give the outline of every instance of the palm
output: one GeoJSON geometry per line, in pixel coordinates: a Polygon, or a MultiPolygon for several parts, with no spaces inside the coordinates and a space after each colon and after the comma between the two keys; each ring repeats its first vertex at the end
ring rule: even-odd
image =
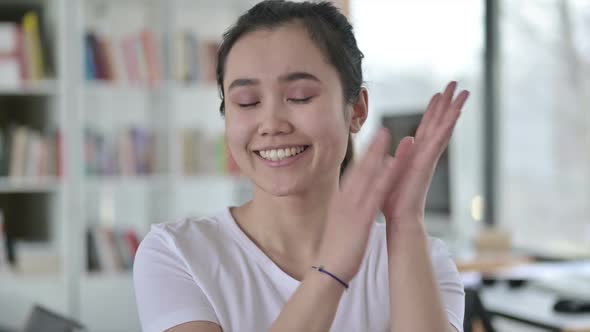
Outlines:
{"type": "Polygon", "coordinates": [[[438,93],[432,98],[417,130],[415,139],[407,137],[401,141],[396,151],[394,168],[395,176],[392,190],[384,202],[383,213],[388,222],[398,222],[410,218],[423,218],[426,197],[435,167],[440,157],[448,145],[454,128],[469,93],[465,90],[453,99],[457,83],[451,82],[447,87],[442,95],[438,93]]]}

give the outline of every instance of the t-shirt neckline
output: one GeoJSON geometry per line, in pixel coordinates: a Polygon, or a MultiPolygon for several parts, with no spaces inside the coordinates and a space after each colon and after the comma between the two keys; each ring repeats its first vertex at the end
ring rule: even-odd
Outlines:
{"type": "Polygon", "coordinates": [[[228,228],[230,234],[246,252],[249,255],[255,260],[264,271],[270,274],[275,278],[277,278],[282,281],[293,291],[302,283],[284,271],[261,250],[244,232],[237,223],[231,212],[231,207],[227,207],[223,213],[223,218],[226,222],[222,223],[228,228]]]}

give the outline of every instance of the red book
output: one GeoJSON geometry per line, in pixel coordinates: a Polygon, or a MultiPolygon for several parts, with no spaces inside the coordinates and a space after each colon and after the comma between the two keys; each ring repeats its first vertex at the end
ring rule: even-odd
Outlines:
{"type": "Polygon", "coordinates": [[[127,72],[127,76],[130,82],[136,83],[140,81],[140,77],[137,53],[135,49],[135,42],[134,38],[130,37],[125,39],[121,42],[121,46],[123,50],[124,66],[127,72]]]}
{"type": "Polygon", "coordinates": [[[137,236],[135,232],[131,230],[129,230],[125,232],[125,239],[126,237],[128,247],[132,257],[134,258],[136,253],[139,246],[139,241],[137,236]]]}
{"type": "Polygon", "coordinates": [[[145,28],[141,33],[141,39],[143,47],[145,57],[145,61],[147,66],[148,82],[153,83],[157,82],[160,78],[159,58],[157,52],[156,44],[154,35],[152,31],[145,28]]]}
{"type": "Polygon", "coordinates": [[[24,33],[21,27],[18,26],[16,31],[17,35],[16,56],[18,59],[20,70],[21,80],[27,80],[29,73],[28,69],[26,65],[27,62],[26,57],[24,43],[24,33]]]}
{"type": "Polygon", "coordinates": [[[55,167],[56,173],[55,175],[60,179],[63,175],[63,140],[62,135],[60,130],[58,129],[55,134],[55,163],[56,161],[55,167]]]}

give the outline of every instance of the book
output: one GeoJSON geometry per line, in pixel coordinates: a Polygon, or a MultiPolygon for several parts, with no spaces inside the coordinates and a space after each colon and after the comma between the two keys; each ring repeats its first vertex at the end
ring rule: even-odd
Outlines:
{"type": "Polygon", "coordinates": [[[87,80],[93,80],[97,79],[97,70],[96,66],[95,49],[94,51],[95,46],[93,38],[94,38],[91,33],[87,32],[84,39],[85,53],[85,75],[87,80]]]}
{"type": "Polygon", "coordinates": [[[112,234],[106,227],[96,226],[92,228],[93,235],[95,242],[98,261],[101,271],[108,272],[117,272],[122,270],[122,266],[118,255],[114,246],[112,238],[112,234]]]}
{"type": "Polygon", "coordinates": [[[11,141],[11,146],[9,176],[12,177],[23,177],[26,163],[28,141],[29,139],[29,134],[27,128],[22,126],[18,126],[13,129],[11,141]]]}
{"type": "Polygon", "coordinates": [[[87,267],[87,271],[99,271],[101,267],[100,268],[100,264],[97,250],[98,250],[94,233],[91,229],[86,229],[86,247],[87,267]]]}
{"type": "Polygon", "coordinates": [[[8,254],[6,246],[7,246],[6,235],[4,223],[4,215],[2,210],[0,208],[0,270],[6,269],[9,266],[8,261],[8,254]]]}
{"type": "Polygon", "coordinates": [[[27,66],[29,74],[28,78],[32,80],[40,80],[44,78],[44,63],[42,51],[38,14],[34,11],[29,11],[24,16],[22,20],[22,24],[24,35],[24,42],[26,53],[27,66]]]}
{"type": "Polygon", "coordinates": [[[26,82],[32,80],[45,78],[51,71],[52,56],[51,48],[51,44],[46,42],[47,38],[47,31],[44,22],[44,10],[45,6],[39,3],[16,1],[7,5],[3,5],[0,11],[0,24],[11,24],[17,28],[15,33],[13,28],[9,28],[11,34],[16,33],[9,43],[16,52],[14,55],[17,59],[21,82],[26,82]]]}
{"type": "Polygon", "coordinates": [[[139,64],[137,58],[137,52],[135,46],[135,39],[132,37],[127,37],[121,41],[121,45],[123,52],[123,59],[124,65],[127,74],[128,82],[133,83],[138,83],[141,81],[139,64]]]}
{"type": "Polygon", "coordinates": [[[144,61],[146,66],[147,82],[152,84],[160,80],[161,76],[160,74],[159,61],[159,57],[157,53],[157,48],[155,38],[153,31],[145,29],[140,33],[141,42],[143,47],[144,61]]]}
{"type": "Polygon", "coordinates": [[[132,228],[124,227],[108,227],[99,225],[89,226],[86,232],[86,246],[87,250],[86,255],[87,262],[86,263],[87,270],[91,272],[95,271],[108,272],[118,272],[132,269],[136,252],[140,242],[136,233],[132,228]]]}

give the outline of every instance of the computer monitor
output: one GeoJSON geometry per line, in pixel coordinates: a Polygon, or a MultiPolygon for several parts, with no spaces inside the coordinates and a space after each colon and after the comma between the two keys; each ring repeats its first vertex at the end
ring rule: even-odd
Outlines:
{"type": "MultiPolygon", "coordinates": [[[[433,175],[432,181],[428,192],[425,207],[425,219],[429,232],[439,234],[448,232],[450,222],[451,210],[451,197],[449,159],[448,149],[446,149],[441,156],[433,175]]],[[[390,131],[392,139],[391,148],[391,154],[393,155],[400,141],[407,136],[415,136],[418,127],[422,117],[422,113],[418,112],[405,112],[388,115],[382,117],[382,125],[390,131]]]]}

